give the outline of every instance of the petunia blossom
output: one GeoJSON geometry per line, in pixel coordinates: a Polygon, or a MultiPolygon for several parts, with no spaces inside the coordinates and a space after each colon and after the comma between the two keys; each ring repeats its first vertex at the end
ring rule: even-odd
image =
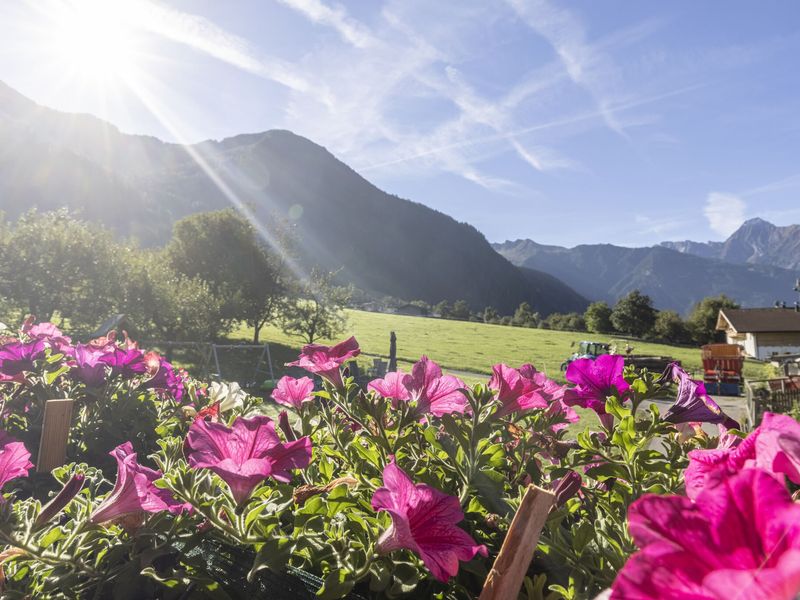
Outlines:
{"type": "Polygon", "coordinates": [[[314,382],[310,377],[295,378],[288,376],[283,376],[277,383],[276,387],[270,396],[278,403],[285,406],[289,406],[299,410],[302,405],[313,401],[314,382]]]}
{"type": "Polygon", "coordinates": [[[492,367],[493,374],[489,382],[488,387],[496,392],[496,399],[501,405],[495,416],[500,417],[513,413],[525,412],[537,408],[548,408],[548,401],[538,393],[540,388],[531,378],[525,377],[519,371],[504,364],[497,364],[492,367]]]}
{"type": "Polygon", "coordinates": [[[145,389],[153,389],[170,395],[177,401],[181,401],[184,393],[184,381],[180,374],[176,373],[171,364],[154,353],[149,353],[144,357],[145,361],[146,371],[151,376],[141,385],[145,389]]]}
{"type": "Polygon", "coordinates": [[[767,472],[759,469],[746,469],[732,476],[722,478],[719,484],[702,491],[694,502],[683,496],[646,495],[633,503],[628,510],[629,531],[639,550],[631,557],[618,575],[613,585],[612,600],[730,600],[736,598],[766,600],[794,600],[800,591],[800,504],[793,502],[786,487],[767,472]]]}
{"type": "Polygon", "coordinates": [[[144,355],[140,350],[131,348],[125,349],[114,347],[112,351],[102,353],[99,361],[111,367],[111,373],[115,376],[121,376],[125,378],[131,378],[145,373],[147,369],[144,359],[144,355]]]}
{"type": "Polygon", "coordinates": [[[17,341],[6,344],[0,347],[0,374],[12,377],[26,371],[31,371],[34,365],[34,361],[43,356],[46,346],[44,341],[40,340],[35,340],[27,343],[17,341]]]}
{"type": "Polygon", "coordinates": [[[176,501],[169,491],[155,486],[154,482],[162,477],[162,473],[139,464],[131,442],[125,442],[109,453],[117,461],[117,477],[113,490],[95,509],[89,520],[94,523],[104,523],[119,520],[129,516],[166,511],[175,514],[192,509],[190,505],[176,501]]]}
{"type": "Polygon", "coordinates": [[[21,330],[30,340],[40,340],[46,343],[55,352],[72,356],[72,340],[61,331],[57,326],[49,322],[34,324],[35,318],[29,315],[23,323],[21,330]]]}
{"type": "MultiPolygon", "coordinates": [[[[7,434],[5,430],[0,430],[0,489],[8,482],[19,477],[27,477],[29,470],[34,466],[30,460],[31,455],[22,442],[16,440],[7,434]]],[[[2,496],[0,496],[0,503],[4,502],[2,496]]]]}
{"type": "Polygon", "coordinates": [[[222,383],[224,382],[214,382],[208,387],[209,401],[212,405],[217,405],[220,411],[225,412],[243,407],[247,394],[236,382],[222,383]]]}
{"type": "Polygon", "coordinates": [[[785,476],[795,483],[800,484],[800,424],[790,416],[770,413],[764,413],[761,425],[739,443],[735,445],[726,438],[724,445],[709,450],[697,449],[688,453],[689,464],[684,472],[685,487],[688,498],[695,499],[706,486],[715,483],[719,478],[733,474],[744,468],[751,467],[758,467],[776,475],[785,476]]]}
{"type": "Polygon", "coordinates": [[[101,360],[106,353],[105,351],[96,349],[88,345],[78,344],[75,348],[74,358],[71,373],[73,377],[91,387],[98,387],[103,385],[106,380],[106,364],[101,360]]]}
{"type": "Polygon", "coordinates": [[[430,413],[437,417],[447,414],[457,413],[462,414],[467,412],[468,408],[466,396],[460,391],[466,387],[462,380],[454,376],[442,374],[442,371],[438,364],[431,360],[427,356],[423,356],[412,368],[411,374],[403,376],[403,384],[409,392],[412,400],[416,402],[417,413],[424,414],[430,413]]]}
{"type": "Polygon", "coordinates": [[[567,380],[575,384],[574,392],[565,401],[569,406],[576,405],[594,410],[598,415],[606,415],[605,404],[608,396],[623,396],[630,386],[623,377],[624,363],[624,357],[620,355],[602,355],[594,359],[583,358],[572,361],[567,368],[565,376],[567,380]]]}
{"type": "Polygon", "coordinates": [[[417,554],[435,577],[444,582],[457,574],[460,561],[470,561],[478,554],[486,557],[488,553],[485,546],[477,544],[471,536],[457,525],[464,517],[458,498],[446,494],[426,484],[415,484],[405,472],[397,466],[393,457],[382,473],[384,486],[376,490],[372,498],[372,508],[377,511],[388,511],[393,523],[379,538],[376,549],[379,554],[386,554],[399,549],[407,549],[417,554]]]}
{"type": "Polygon", "coordinates": [[[193,468],[208,468],[217,474],[227,483],[236,502],[242,504],[260,482],[270,477],[282,482],[288,482],[291,478],[290,470],[305,468],[309,464],[312,453],[311,439],[307,437],[285,443],[281,442],[276,432],[274,422],[266,416],[256,416],[248,419],[237,417],[230,428],[220,423],[209,423],[203,420],[196,420],[190,428],[186,440],[186,446],[189,465],[193,468]]]}
{"type": "Polygon", "coordinates": [[[335,387],[342,388],[343,382],[340,367],[349,359],[360,355],[360,349],[354,336],[350,338],[331,347],[315,344],[308,344],[303,346],[299,359],[285,365],[300,367],[313,374],[318,375],[335,387]]]}
{"type": "Polygon", "coordinates": [[[406,374],[400,371],[396,371],[386,373],[385,377],[372,380],[368,385],[368,390],[373,391],[383,398],[392,400],[395,404],[398,402],[405,402],[411,400],[411,394],[404,384],[406,374]]]}
{"type": "Polygon", "coordinates": [[[679,365],[673,362],[662,377],[661,381],[670,379],[677,384],[678,388],[676,400],[663,415],[664,420],[676,424],[688,422],[701,422],[721,424],[728,428],[740,428],[739,423],[725,414],[717,404],[708,394],[703,383],[692,379],[679,365]]]}

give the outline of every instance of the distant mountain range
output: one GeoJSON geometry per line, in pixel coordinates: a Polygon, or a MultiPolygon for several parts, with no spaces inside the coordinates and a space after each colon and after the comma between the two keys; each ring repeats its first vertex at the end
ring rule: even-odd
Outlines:
{"type": "Polygon", "coordinates": [[[716,258],[736,264],[760,264],[800,270],[800,225],[778,226],[759,218],[754,218],[747,221],[724,242],[710,242],[702,243],[690,241],[662,242],[662,246],[684,253],[710,258],[716,258]]]}
{"type": "Polygon", "coordinates": [[[611,245],[582,245],[571,248],[538,244],[531,240],[516,240],[493,245],[497,251],[516,265],[536,269],[556,276],[586,297],[612,303],[635,288],[651,296],[657,309],[673,309],[685,313],[703,297],[724,293],[745,306],[771,306],[776,301],[794,302],[796,295],[793,290],[800,268],[800,226],[778,227],[760,219],[751,219],[724,242],[665,242],[658,246],[642,248],[630,248],[611,245]]]}
{"type": "Polygon", "coordinates": [[[432,302],[465,300],[476,310],[491,306],[508,315],[524,300],[543,314],[584,309],[588,301],[553,275],[517,267],[495,252],[480,232],[437,211],[381,191],[320,146],[291,132],[276,130],[183,146],[148,137],[124,134],[115,127],[92,116],[67,114],[41,107],[0,82],[0,208],[12,219],[33,207],[46,211],[66,207],[85,218],[97,220],[146,245],[159,245],[168,239],[173,222],[184,215],[240,204],[248,207],[261,222],[278,217],[291,222],[299,240],[300,260],[307,268],[316,265],[339,272],[339,279],[374,295],[432,302]]]}

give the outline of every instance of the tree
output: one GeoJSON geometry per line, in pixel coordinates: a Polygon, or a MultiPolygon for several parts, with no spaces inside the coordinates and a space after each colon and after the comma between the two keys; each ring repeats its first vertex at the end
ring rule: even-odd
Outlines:
{"type": "Polygon", "coordinates": [[[612,310],[606,302],[598,301],[589,305],[584,313],[584,317],[587,330],[594,333],[611,333],[614,329],[611,320],[612,310]]]}
{"type": "Polygon", "coordinates": [[[655,322],[656,312],[652,305],[652,301],[649,296],[641,294],[640,290],[634,290],[616,303],[611,315],[611,322],[615,329],[622,333],[641,338],[651,330],[655,322]]]}
{"type": "Polygon", "coordinates": [[[261,329],[282,310],[284,299],[289,290],[290,276],[287,257],[289,244],[284,229],[274,226],[264,235],[270,239],[263,243],[253,225],[232,208],[219,211],[195,214],[184,218],[175,223],[172,239],[167,250],[172,266],[180,272],[190,277],[198,277],[207,282],[216,296],[224,299],[223,316],[228,319],[241,319],[254,329],[253,342],[258,343],[261,329]]]}
{"type": "Polygon", "coordinates": [[[688,328],[685,323],[677,312],[670,310],[658,311],[652,332],[657,339],[680,344],[689,342],[691,338],[688,328]]]}
{"type": "Polygon", "coordinates": [[[343,331],[346,324],[346,319],[343,309],[351,294],[348,288],[338,287],[332,284],[334,273],[326,273],[314,269],[308,279],[302,283],[295,297],[287,303],[283,316],[282,328],[285,333],[300,337],[310,344],[319,338],[332,339],[343,331]]]}
{"type": "Polygon", "coordinates": [[[459,320],[469,320],[470,316],[470,309],[468,303],[464,300],[459,300],[454,303],[451,313],[451,318],[459,320]]]}
{"type": "Polygon", "coordinates": [[[216,339],[231,328],[233,322],[223,316],[225,302],[216,295],[207,282],[197,277],[189,277],[173,269],[168,259],[159,252],[146,252],[131,256],[125,272],[125,281],[119,289],[117,303],[119,311],[125,313],[137,328],[138,333],[158,340],[177,341],[195,341],[204,342],[216,339]]]}
{"type": "Polygon", "coordinates": [[[565,314],[559,313],[554,313],[550,315],[545,319],[540,322],[539,327],[547,329],[570,331],[586,331],[586,324],[583,315],[574,312],[565,314]]]}
{"type": "Polygon", "coordinates": [[[732,309],[739,308],[739,304],[722,293],[721,295],[705,298],[695,305],[687,321],[693,340],[699,344],[707,344],[715,341],[720,334],[716,330],[716,325],[720,310],[727,308],[732,309]]]}
{"type": "Polygon", "coordinates": [[[488,306],[484,310],[482,315],[484,323],[497,323],[500,318],[498,311],[494,307],[488,306]]]}
{"type": "Polygon", "coordinates": [[[99,226],[77,220],[64,211],[41,213],[31,211],[20,217],[14,226],[5,230],[4,243],[0,245],[0,288],[8,303],[43,320],[51,320],[57,315],[62,319],[68,319],[71,328],[96,328],[114,309],[113,294],[120,283],[123,261],[134,249],[117,243],[109,231],[99,226]]]}
{"type": "Polygon", "coordinates": [[[439,317],[444,319],[451,318],[452,311],[452,307],[446,300],[442,300],[442,301],[435,305],[433,309],[434,314],[438,314],[439,317]]]}
{"type": "Polygon", "coordinates": [[[522,327],[537,327],[539,320],[539,314],[533,311],[532,310],[528,302],[522,302],[516,310],[512,319],[512,325],[522,327]]]}

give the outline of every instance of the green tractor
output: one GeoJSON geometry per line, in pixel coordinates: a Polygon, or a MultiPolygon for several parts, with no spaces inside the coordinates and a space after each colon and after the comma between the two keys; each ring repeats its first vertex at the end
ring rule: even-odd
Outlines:
{"type": "Polygon", "coordinates": [[[561,370],[565,372],[569,364],[575,360],[585,358],[594,359],[601,355],[610,353],[610,344],[606,343],[589,341],[581,341],[578,345],[578,351],[573,353],[569,358],[561,364],[561,370]]]}

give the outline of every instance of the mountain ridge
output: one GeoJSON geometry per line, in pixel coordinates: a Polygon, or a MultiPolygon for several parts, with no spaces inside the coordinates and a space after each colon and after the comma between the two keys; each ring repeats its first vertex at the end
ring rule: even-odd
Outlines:
{"type": "Polygon", "coordinates": [[[285,130],[271,130],[185,145],[164,142],[153,137],[130,135],[95,117],[57,112],[39,105],[0,82],[0,138],[7,142],[0,147],[0,196],[7,216],[13,219],[33,206],[43,211],[65,207],[153,247],[167,241],[173,223],[182,216],[232,205],[246,206],[261,223],[277,218],[288,221],[299,240],[299,261],[307,268],[318,266],[338,272],[341,283],[351,283],[371,294],[431,302],[465,300],[477,311],[489,305],[508,315],[524,300],[544,315],[558,311],[582,310],[588,300],[551,275],[520,270],[495,252],[479,230],[419,203],[393,196],[379,189],[321,145],[285,130]]]}

